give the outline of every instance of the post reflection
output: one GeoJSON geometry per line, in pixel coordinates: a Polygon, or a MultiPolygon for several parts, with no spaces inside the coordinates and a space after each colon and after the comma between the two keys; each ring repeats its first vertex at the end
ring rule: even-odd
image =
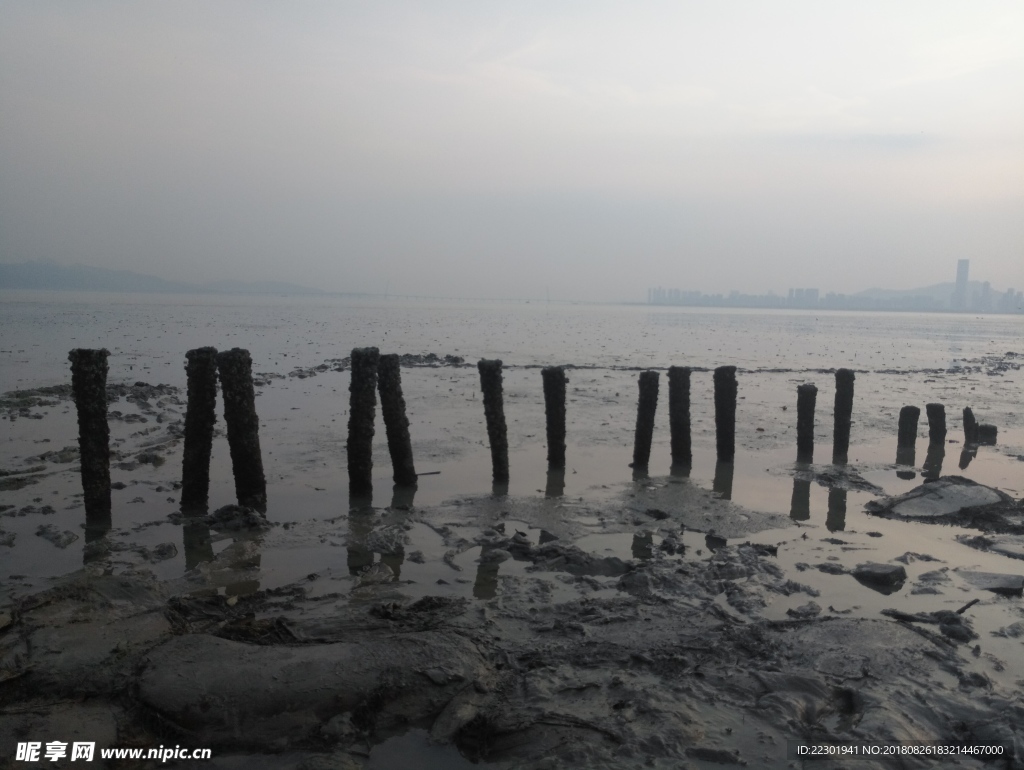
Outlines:
{"type": "Polygon", "coordinates": [[[810,467],[807,463],[797,463],[794,474],[790,516],[795,521],[807,521],[810,517],[810,495],[811,481],[809,473],[810,467]]]}
{"type": "Polygon", "coordinates": [[[731,462],[724,462],[720,460],[716,462],[715,474],[713,482],[713,492],[724,500],[731,500],[733,488],[734,470],[734,464],[731,462]]]}
{"type": "Polygon", "coordinates": [[[929,445],[927,452],[925,461],[922,469],[924,478],[930,480],[935,480],[940,478],[945,455],[945,449],[944,444],[934,443],[929,445]]]}
{"type": "Polygon", "coordinates": [[[830,488],[828,494],[828,509],[826,523],[827,529],[831,532],[840,532],[845,530],[847,507],[847,490],[838,488],[830,488]]]}
{"type": "Polygon", "coordinates": [[[555,498],[564,496],[565,482],[565,469],[562,468],[548,470],[545,494],[545,498],[555,498]]]}
{"type": "Polygon", "coordinates": [[[906,480],[910,480],[916,478],[916,472],[912,469],[916,464],[916,449],[911,446],[897,447],[896,466],[907,466],[907,468],[901,469],[897,469],[896,473],[897,477],[906,480]]]}

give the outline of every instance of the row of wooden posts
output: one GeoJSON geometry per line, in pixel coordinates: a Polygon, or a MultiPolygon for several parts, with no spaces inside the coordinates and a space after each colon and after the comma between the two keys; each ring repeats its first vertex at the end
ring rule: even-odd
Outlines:
{"type": "MultiPolygon", "coordinates": [[[[181,506],[187,511],[207,505],[217,385],[219,379],[238,504],[265,510],[267,501],[250,353],[240,348],[224,351],[207,346],[186,352],[187,402],[184,435],[181,506]]],[[[372,452],[377,392],[380,396],[395,485],[413,488],[417,482],[397,354],[381,355],[376,347],[352,350],[347,452],[350,493],[355,496],[372,493],[372,452]]],[[[109,431],[106,400],[107,350],[71,350],[72,387],[78,415],[83,487],[87,512],[109,515],[111,506],[109,431]]],[[[506,488],[509,480],[508,438],[503,406],[502,361],[482,359],[478,363],[495,488],[506,488]]],[[[668,372],[670,443],[673,469],[691,467],[692,461],[690,410],[690,367],[670,366],[668,372]]],[[[566,407],[566,377],[564,367],[554,366],[541,369],[546,410],[548,465],[551,472],[565,469],[566,407]]],[[[735,424],[738,387],[735,366],[722,366],[713,370],[717,460],[731,465],[735,454],[735,424]]],[[[639,374],[639,394],[633,457],[634,474],[645,472],[650,459],[660,374],[650,369],[639,374]]],[[[845,465],[849,449],[855,375],[851,369],[836,370],[832,463],[845,465]]],[[[797,462],[812,462],[817,386],[805,382],[797,387],[797,462]]],[[[900,411],[898,448],[913,448],[921,409],[909,405],[900,411]]],[[[926,405],[931,444],[945,441],[945,410],[942,404],[926,405]]],[[[977,424],[969,408],[964,410],[965,438],[969,444],[994,438],[994,427],[977,424]]]]}

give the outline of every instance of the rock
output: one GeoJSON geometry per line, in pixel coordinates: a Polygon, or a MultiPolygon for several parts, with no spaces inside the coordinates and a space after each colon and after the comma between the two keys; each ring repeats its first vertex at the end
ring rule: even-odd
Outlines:
{"type": "Polygon", "coordinates": [[[350,642],[292,647],[250,645],[201,634],[176,637],[150,652],[139,680],[139,696],[142,702],[194,736],[198,744],[273,748],[283,741],[314,740],[321,736],[322,714],[354,713],[353,720],[361,730],[388,725],[428,722],[439,714],[457,692],[484,673],[483,659],[474,645],[456,634],[428,631],[412,636],[391,636],[384,645],[375,635],[352,633],[350,642]],[[448,672],[443,685],[424,672],[435,669],[448,672]]]}
{"type": "Polygon", "coordinates": [[[57,547],[63,549],[78,539],[78,535],[68,530],[61,532],[55,525],[49,524],[38,526],[35,534],[50,542],[57,547]]]}
{"type": "Polygon", "coordinates": [[[955,571],[968,582],[978,588],[1003,595],[1021,596],[1024,591],[1024,576],[1008,574],[975,571],[959,569],[955,571]]]}
{"type": "Polygon", "coordinates": [[[967,478],[956,476],[948,476],[926,483],[900,496],[884,500],[871,501],[864,507],[872,514],[889,518],[947,524],[953,524],[1001,533],[1024,533],[1024,507],[1002,491],[979,484],[967,478]]]}
{"type": "Polygon", "coordinates": [[[815,602],[811,601],[796,608],[791,608],[787,610],[787,615],[799,619],[808,619],[818,616],[821,612],[821,607],[815,602]]]}
{"type": "Polygon", "coordinates": [[[850,573],[861,583],[884,593],[890,593],[900,588],[908,576],[903,566],[877,563],[865,563],[859,565],[850,573]]]}

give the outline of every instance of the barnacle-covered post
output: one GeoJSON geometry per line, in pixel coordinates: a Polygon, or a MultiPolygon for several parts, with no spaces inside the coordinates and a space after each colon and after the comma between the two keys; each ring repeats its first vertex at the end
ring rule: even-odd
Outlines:
{"type": "Polygon", "coordinates": [[[204,508],[208,501],[212,444],[216,416],[215,411],[217,383],[217,350],[211,346],[186,351],[187,399],[184,434],[181,506],[186,509],[204,508]]]}
{"type": "Polygon", "coordinates": [[[221,383],[226,427],[238,504],[265,512],[267,503],[266,486],[259,439],[259,420],[255,406],[255,393],[252,375],[252,360],[248,350],[234,348],[216,355],[217,367],[221,383]]]}
{"type": "Polygon", "coordinates": [[[417,484],[417,475],[414,466],[406,407],[401,386],[400,361],[398,354],[386,354],[380,356],[378,366],[378,385],[381,401],[381,409],[384,420],[393,469],[393,480],[396,485],[413,486],[417,484]]]}
{"type": "Polygon", "coordinates": [[[109,518],[111,510],[111,497],[109,431],[107,412],[106,384],[109,352],[105,349],[73,349],[69,354],[72,372],[72,391],[78,419],[81,474],[87,520],[91,518],[109,518]]]}

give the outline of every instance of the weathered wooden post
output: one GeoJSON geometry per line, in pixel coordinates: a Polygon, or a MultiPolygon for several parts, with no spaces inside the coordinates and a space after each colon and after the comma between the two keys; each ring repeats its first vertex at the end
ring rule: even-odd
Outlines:
{"type": "Polygon", "coordinates": [[[834,431],[833,464],[846,464],[848,457],[854,390],[855,373],[851,369],[841,368],[835,372],[836,390],[834,412],[834,431]]]}
{"type": "Polygon", "coordinates": [[[182,468],[182,483],[181,504],[183,509],[205,508],[208,502],[211,454],[216,415],[215,411],[217,386],[217,350],[212,347],[203,347],[186,352],[187,396],[182,468]]]}
{"type": "Polygon", "coordinates": [[[541,370],[545,400],[548,466],[549,470],[564,469],[566,462],[565,458],[566,450],[566,388],[567,378],[562,367],[547,367],[541,370]]]}
{"type": "Polygon", "coordinates": [[[797,434],[798,462],[813,462],[814,444],[815,412],[817,389],[813,383],[803,383],[797,387],[797,434]]]}
{"type": "Polygon", "coordinates": [[[932,480],[938,479],[941,475],[945,454],[945,447],[944,443],[930,443],[928,447],[925,460],[922,469],[922,474],[925,479],[932,480]]]}
{"type": "Polygon", "coordinates": [[[108,520],[111,512],[111,497],[109,431],[107,412],[106,382],[108,370],[107,358],[110,352],[105,349],[73,349],[69,354],[72,372],[72,392],[78,418],[81,473],[87,522],[91,520],[108,520]]]}
{"type": "Polygon", "coordinates": [[[347,459],[350,497],[358,498],[372,493],[372,448],[376,407],[376,390],[380,355],[377,347],[353,348],[350,358],[351,377],[350,384],[350,401],[347,446],[347,459]]]}
{"type": "Polygon", "coordinates": [[[716,440],[717,456],[720,462],[732,463],[735,453],[735,422],[737,398],[736,366],[719,366],[714,372],[716,440]]]}
{"type": "Polygon", "coordinates": [[[964,444],[978,444],[978,424],[974,416],[973,411],[970,407],[965,407],[963,411],[964,444]]]}
{"type": "Polygon", "coordinates": [[[926,406],[926,413],[929,426],[929,442],[931,445],[940,444],[944,444],[947,432],[946,425],[945,408],[943,404],[937,403],[928,403],[926,406]]]}
{"type": "Polygon", "coordinates": [[[417,475],[414,466],[406,407],[401,386],[400,361],[398,354],[388,354],[379,356],[378,371],[378,385],[381,401],[381,409],[384,420],[389,449],[393,466],[393,479],[396,485],[413,486],[417,484],[417,475]]]}
{"type": "Polygon", "coordinates": [[[503,408],[502,361],[481,359],[478,363],[488,435],[491,450],[493,481],[499,488],[509,482],[509,468],[507,427],[503,408]]]}
{"type": "Polygon", "coordinates": [[[898,447],[905,448],[913,448],[916,444],[918,424],[920,413],[920,408],[915,406],[905,406],[900,410],[898,426],[898,447]]]}
{"type": "Polygon", "coordinates": [[[640,373],[638,380],[639,393],[633,457],[633,468],[637,470],[647,469],[649,463],[659,388],[659,372],[649,370],[640,373]]]}
{"type": "Polygon", "coordinates": [[[672,366],[668,368],[669,413],[672,466],[688,468],[692,466],[691,427],[690,420],[690,385],[691,369],[687,367],[672,366]]]}
{"type": "Polygon", "coordinates": [[[238,504],[265,512],[267,500],[265,479],[258,433],[259,421],[255,406],[255,392],[252,377],[252,363],[249,351],[236,348],[215,354],[221,384],[228,440],[238,504]]]}

